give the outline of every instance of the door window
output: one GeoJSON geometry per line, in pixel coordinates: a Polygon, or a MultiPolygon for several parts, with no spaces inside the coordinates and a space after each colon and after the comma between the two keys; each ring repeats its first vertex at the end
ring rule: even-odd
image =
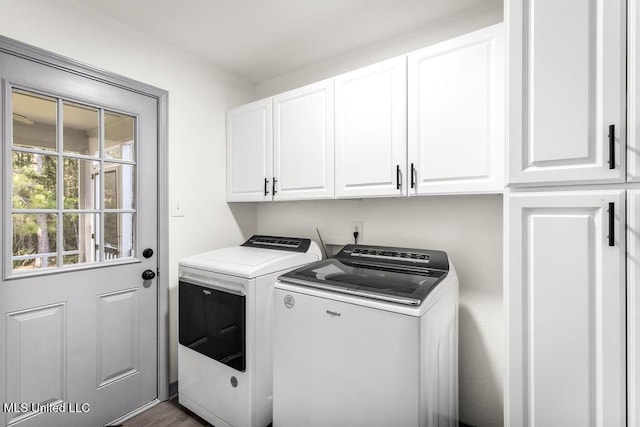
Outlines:
{"type": "Polygon", "coordinates": [[[111,111],[94,105],[88,105],[72,100],[53,97],[13,87],[11,99],[12,115],[11,176],[10,182],[12,199],[9,223],[12,237],[10,271],[14,274],[28,272],[49,271],[66,267],[127,260],[135,257],[136,231],[136,117],[124,113],[111,111]]]}

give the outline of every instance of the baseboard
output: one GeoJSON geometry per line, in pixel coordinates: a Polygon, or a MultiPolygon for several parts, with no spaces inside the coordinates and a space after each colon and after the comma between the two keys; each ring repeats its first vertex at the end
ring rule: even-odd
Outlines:
{"type": "Polygon", "coordinates": [[[176,381],[169,384],[168,400],[169,399],[170,400],[175,398],[178,394],[178,381],[176,381]]]}
{"type": "Polygon", "coordinates": [[[161,402],[157,399],[154,400],[147,404],[127,414],[126,414],[119,418],[106,425],[106,427],[118,427],[123,426],[124,422],[155,406],[161,402]]]}

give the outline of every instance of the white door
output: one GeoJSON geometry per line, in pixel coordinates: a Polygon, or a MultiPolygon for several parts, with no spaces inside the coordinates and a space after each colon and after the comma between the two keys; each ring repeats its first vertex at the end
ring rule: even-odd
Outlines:
{"type": "Polygon", "coordinates": [[[508,100],[510,149],[508,163],[510,184],[578,182],[620,182],[624,180],[625,152],[625,23],[626,2],[622,0],[591,1],[579,0],[567,0],[560,2],[552,0],[511,0],[505,17],[509,23],[509,96],[508,100]]]}
{"type": "Polygon", "coordinates": [[[498,24],[408,54],[408,143],[409,195],[440,193],[499,192],[503,191],[504,171],[504,25],[498,24]]]}
{"type": "Polygon", "coordinates": [[[227,201],[263,201],[272,199],[273,158],[272,151],[273,138],[272,129],[272,99],[268,98],[235,108],[227,112],[227,201]]]}
{"type": "Polygon", "coordinates": [[[274,200],[316,199],[333,198],[334,192],[334,117],[333,80],[329,79],[277,95],[273,98],[274,118],[274,200]]]}
{"type": "Polygon", "coordinates": [[[624,426],[626,422],[625,367],[625,191],[604,190],[510,195],[507,200],[507,266],[505,294],[507,337],[507,375],[505,395],[506,426],[624,426]]]}
{"type": "Polygon", "coordinates": [[[640,290],[638,286],[640,282],[640,190],[629,190],[627,196],[627,327],[627,355],[628,369],[627,376],[628,426],[640,426],[640,290]]]}
{"type": "Polygon", "coordinates": [[[157,100],[91,79],[4,53],[0,55],[0,75],[3,84],[2,137],[3,200],[2,277],[0,284],[0,399],[4,404],[0,425],[41,426],[97,426],[105,424],[157,398],[157,283],[152,277],[157,270],[157,255],[143,249],[157,250],[157,100]]]}
{"type": "Polygon", "coordinates": [[[401,56],[341,75],[335,78],[335,192],[337,198],[391,196],[407,195],[406,152],[407,137],[406,132],[406,56],[401,56]]]}
{"type": "Polygon", "coordinates": [[[640,30],[638,26],[640,23],[640,8],[636,1],[628,1],[627,6],[628,23],[627,34],[628,45],[627,56],[627,139],[627,180],[636,182],[640,181],[640,74],[639,70],[640,62],[640,30]]]}

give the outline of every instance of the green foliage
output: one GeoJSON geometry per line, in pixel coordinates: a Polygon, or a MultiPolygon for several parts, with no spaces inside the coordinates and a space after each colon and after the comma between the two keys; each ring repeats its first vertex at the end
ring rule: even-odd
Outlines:
{"type": "Polygon", "coordinates": [[[56,165],[57,161],[56,157],[39,154],[17,152],[13,152],[13,207],[16,209],[56,209],[56,186],[57,178],[56,173],[57,169],[56,165]]]}
{"type": "MultiPolygon", "coordinates": [[[[14,209],[58,209],[57,194],[57,156],[20,152],[15,151],[13,155],[13,168],[12,172],[13,196],[12,204],[14,209]]],[[[46,242],[46,246],[50,252],[55,252],[57,240],[57,215],[53,214],[13,214],[13,255],[25,255],[38,253],[38,243],[46,242]],[[47,230],[40,230],[45,223],[47,230]]],[[[78,195],[79,175],[78,160],[66,158],[63,161],[63,176],[65,192],[64,207],[68,209],[78,209],[78,195]]],[[[78,215],[65,215],[64,228],[64,242],[77,241],[78,233],[78,215]]],[[[29,259],[22,261],[14,261],[14,268],[22,268],[34,266],[34,259],[29,259]]]]}

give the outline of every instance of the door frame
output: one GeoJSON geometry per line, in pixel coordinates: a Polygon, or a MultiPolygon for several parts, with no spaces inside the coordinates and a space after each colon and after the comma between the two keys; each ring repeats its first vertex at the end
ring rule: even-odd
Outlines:
{"type": "Polygon", "coordinates": [[[25,59],[113,86],[121,88],[156,99],[158,112],[157,120],[158,130],[158,225],[157,284],[158,288],[157,313],[157,354],[158,360],[157,383],[157,400],[162,401],[169,399],[169,286],[168,225],[169,221],[168,184],[168,91],[101,69],[89,65],[0,35],[0,52],[25,59]]]}

